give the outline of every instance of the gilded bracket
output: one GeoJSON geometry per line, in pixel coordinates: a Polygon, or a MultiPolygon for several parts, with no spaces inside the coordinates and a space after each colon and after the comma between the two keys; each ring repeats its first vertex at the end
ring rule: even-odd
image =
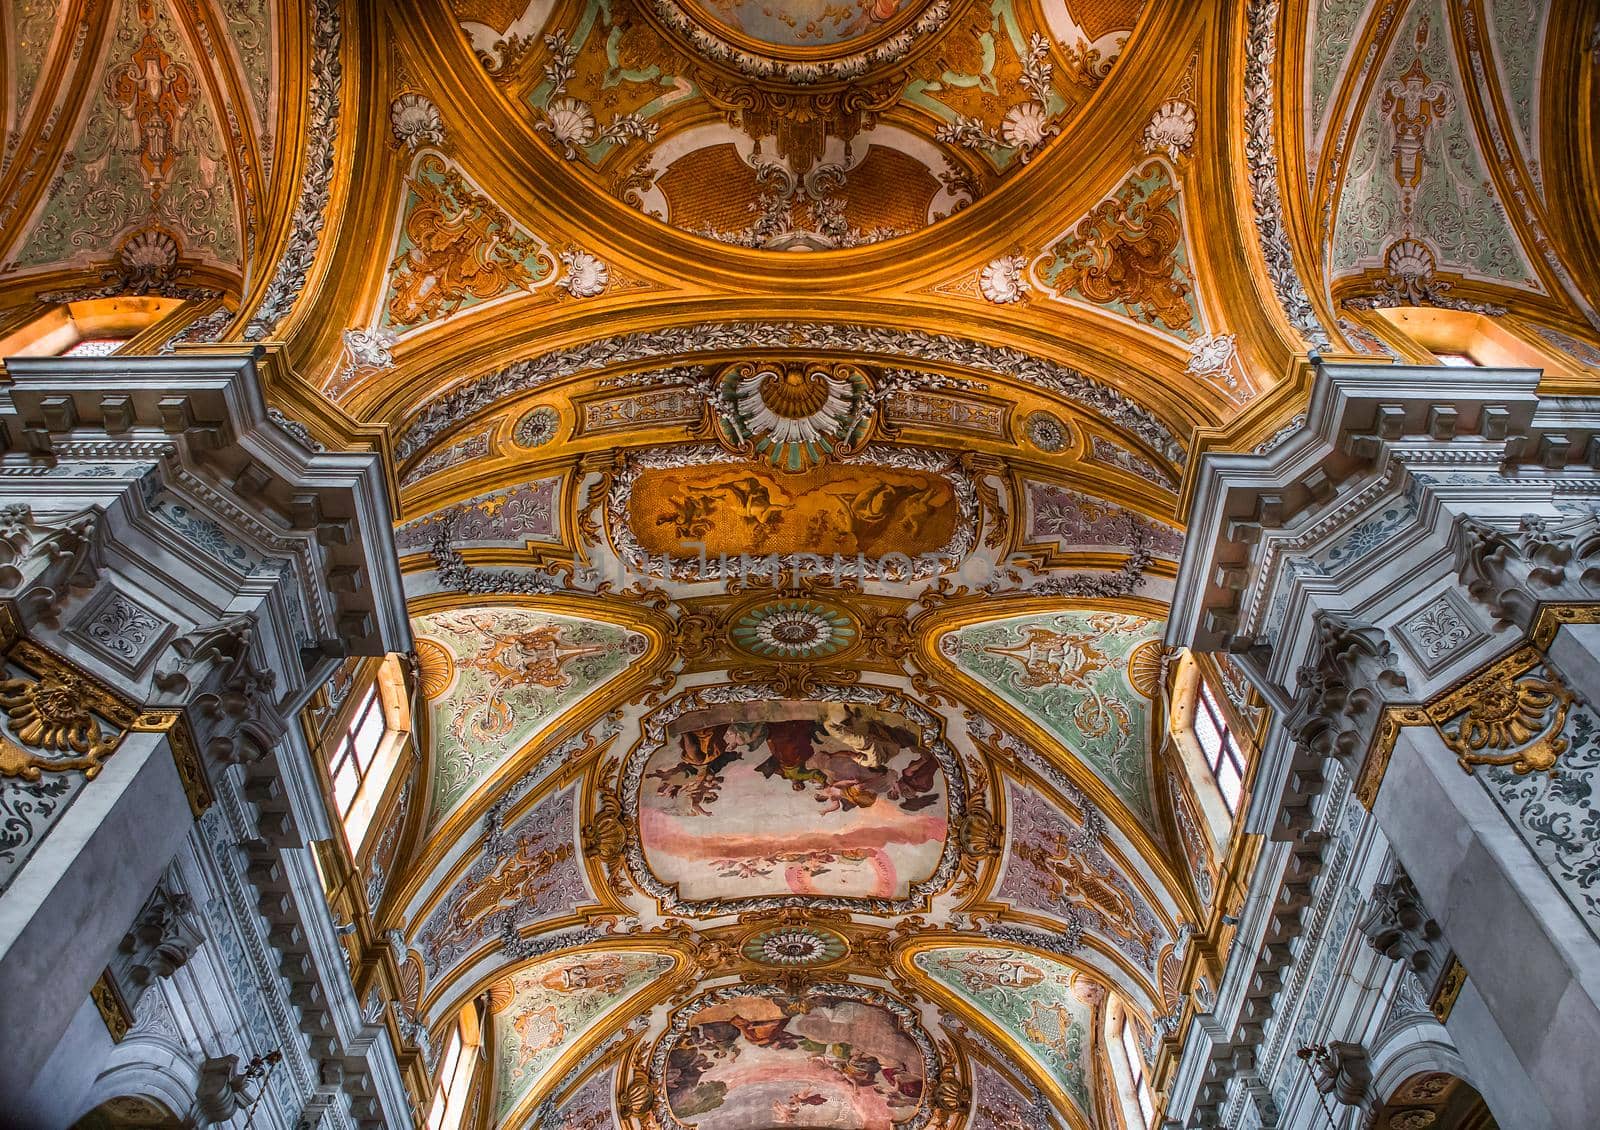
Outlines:
{"type": "Polygon", "coordinates": [[[1509,766],[1518,774],[1553,771],[1570,744],[1559,736],[1576,697],[1548,668],[1546,652],[1563,626],[1600,623],[1600,604],[1551,604],[1540,609],[1525,644],[1466,677],[1425,705],[1388,705],[1380,717],[1376,735],[1358,775],[1354,793],[1365,808],[1371,809],[1382,783],[1402,727],[1432,725],[1469,775],[1480,765],[1509,766]]]}

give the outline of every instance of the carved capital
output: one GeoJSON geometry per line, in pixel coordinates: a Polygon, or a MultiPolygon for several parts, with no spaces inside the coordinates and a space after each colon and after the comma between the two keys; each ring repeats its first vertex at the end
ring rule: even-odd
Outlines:
{"type": "Polygon", "coordinates": [[[1557,600],[1580,600],[1600,598],[1600,570],[1595,557],[1600,554],[1600,519],[1591,513],[1559,527],[1546,517],[1525,514],[1515,529],[1504,529],[1470,517],[1461,519],[1453,534],[1457,573],[1465,589],[1500,621],[1529,629],[1541,602],[1557,600]]]}
{"type": "Polygon", "coordinates": [[[179,637],[169,645],[173,654],[155,672],[156,705],[188,706],[195,721],[196,736],[205,754],[225,764],[258,759],[275,744],[285,725],[275,709],[276,674],[261,661],[256,644],[258,628],[254,615],[245,614],[228,617],[179,637]]]}
{"type": "Polygon", "coordinates": [[[1343,1041],[1333,1041],[1327,1044],[1313,1045],[1301,1048],[1297,1054],[1306,1061],[1317,1091],[1346,1106],[1362,1108],[1369,1104],[1372,1078],[1368,1052],[1362,1044],[1343,1041]]]}
{"type": "Polygon", "coordinates": [[[1295,740],[1319,756],[1338,759],[1357,767],[1376,733],[1387,693],[1405,688],[1407,680],[1395,664],[1395,651],[1382,631],[1375,626],[1338,615],[1323,613],[1317,615],[1311,661],[1298,671],[1299,698],[1286,722],[1295,740]]]}
{"type": "Polygon", "coordinates": [[[0,596],[14,600],[27,616],[53,624],[60,606],[73,589],[87,590],[94,587],[102,564],[103,513],[95,506],[54,521],[39,521],[26,504],[15,503],[0,506],[0,596]]]}
{"type": "Polygon", "coordinates": [[[168,978],[187,962],[205,938],[188,894],[170,888],[165,881],[156,887],[123,937],[109,967],[119,990],[131,1008],[135,1008],[140,997],[159,979],[168,978]]]}
{"type": "Polygon", "coordinates": [[[1434,943],[1441,937],[1438,925],[1427,913],[1414,886],[1404,871],[1398,871],[1393,878],[1375,886],[1357,927],[1376,951],[1388,958],[1402,962],[1421,976],[1434,964],[1434,943]]]}

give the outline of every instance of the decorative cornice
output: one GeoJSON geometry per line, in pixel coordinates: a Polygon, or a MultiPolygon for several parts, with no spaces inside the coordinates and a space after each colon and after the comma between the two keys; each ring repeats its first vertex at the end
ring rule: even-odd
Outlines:
{"type": "Polygon", "coordinates": [[[293,307],[312,271],[329,210],[339,118],[342,72],[340,53],[342,38],[341,0],[314,0],[311,11],[312,30],[310,111],[306,131],[306,165],[302,178],[300,195],[292,215],[288,239],[273,276],[243,332],[245,340],[256,341],[275,336],[293,307]]]}
{"type": "Polygon", "coordinates": [[[715,322],[621,335],[547,353],[462,382],[423,405],[401,431],[394,446],[397,460],[408,460],[464,420],[512,396],[562,380],[623,365],[704,354],[723,354],[755,349],[792,351],[798,348],[946,364],[986,372],[1008,380],[1017,380],[1063,397],[1136,436],[1180,467],[1186,454],[1176,435],[1148,410],[1123,393],[1075,369],[1018,350],[943,334],[844,323],[764,322],[715,322]]]}

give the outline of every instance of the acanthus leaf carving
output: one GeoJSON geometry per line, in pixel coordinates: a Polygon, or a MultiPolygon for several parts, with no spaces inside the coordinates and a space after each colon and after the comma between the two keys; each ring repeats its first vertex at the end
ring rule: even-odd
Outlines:
{"type": "Polygon", "coordinates": [[[1468,593],[1487,608],[1499,621],[1528,629],[1542,601],[1594,599],[1600,592],[1600,566],[1591,563],[1600,551],[1600,520],[1592,513],[1564,526],[1554,526],[1549,519],[1532,514],[1523,516],[1514,531],[1472,518],[1462,518],[1454,533],[1457,573],[1468,593]]]}
{"type": "Polygon", "coordinates": [[[1403,870],[1399,870],[1392,878],[1373,887],[1367,907],[1356,925],[1374,950],[1388,958],[1402,962],[1416,974],[1424,974],[1433,963],[1435,943],[1441,937],[1438,925],[1427,912],[1413,884],[1403,870]]]}
{"type": "Polygon", "coordinates": [[[262,662],[256,652],[257,621],[252,614],[230,616],[174,639],[170,645],[176,656],[169,664],[158,667],[153,679],[157,703],[191,706],[200,723],[196,737],[207,754],[225,763],[251,760],[265,754],[275,743],[285,725],[274,710],[275,673],[262,662]]]}
{"type": "Polygon", "coordinates": [[[1300,695],[1286,722],[1296,741],[1321,757],[1337,759],[1352,764],[1358,763],[1375,734],[1387,692],[1405,688],[1407,679],[1395,664],[1395,652],[1384,633],[1375,626],[1336,614],[1318,613],[1310,662],[1296,672],[1300,695]]]}
{"type": "Polygon", "coordinates": [[[85,590],[94,587],[102,564],[103,511],[93,506],[55,521],[39,520],[27,504],[15,503],[0,507],[0,594],[9,595],[26,613],[53,626],[60,607],[74,589],[85,590]]]}

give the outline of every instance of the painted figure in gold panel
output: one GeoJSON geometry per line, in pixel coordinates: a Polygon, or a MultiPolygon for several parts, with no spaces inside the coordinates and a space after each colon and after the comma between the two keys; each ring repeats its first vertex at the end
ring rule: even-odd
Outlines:
{"type": "Polygon", "coordinates": [[[850,468],[826,465],[788,476],[758,465],[716,465],[646,471],[634,486],[629,524],[641,545],[649,553],[679,555],[703,550],[708,556],[765,553],[862,554],[872,558],[895,552],[913,556],[942,547],[953,536],[956,510],[953,488],[940,475],[875,467],[870,477],[850,468]]]}

